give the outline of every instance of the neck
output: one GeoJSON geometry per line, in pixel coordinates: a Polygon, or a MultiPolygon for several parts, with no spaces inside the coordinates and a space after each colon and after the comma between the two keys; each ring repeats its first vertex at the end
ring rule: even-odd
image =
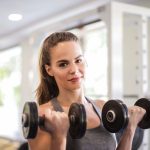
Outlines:
{"type": "Polygon", "coordinates": [[[60,91],[60,92],[57,98],[57,99],[60,103],[62,106],[68,106],[72,104],[73,103],[82,103],[83,104],[87,102],[85,98],[83,90],[79,89],[81,90],[67,91],[62,91],[64,92],[60,91]]]}

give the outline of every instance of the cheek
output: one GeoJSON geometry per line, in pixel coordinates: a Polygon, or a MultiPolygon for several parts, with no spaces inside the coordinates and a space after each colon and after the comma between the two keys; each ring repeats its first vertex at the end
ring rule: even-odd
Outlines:
{"type": "Polygon", "coordinates": [[[80,68],[81,71],[84,75],[86,71],[86,64],[85,63],[81,65],[80,68]]]}
{"type": "Polygon", "coordinates": [[[62,71],[57,72],[57,74],[55,74],[55,79],[58,86],[62,87],[66,87],[67,83],[68,83],[67,80],[67,74],[64,70],[62,71]]]}
{"type": "Polygon", "coordinates": [[[56,72],[55,71],[54,77],[55,75],[55,80],[58,81],[64,81],[64,78],[65,80],[67,76],[65,71],[64,70],[60,70],[56,72]]]}

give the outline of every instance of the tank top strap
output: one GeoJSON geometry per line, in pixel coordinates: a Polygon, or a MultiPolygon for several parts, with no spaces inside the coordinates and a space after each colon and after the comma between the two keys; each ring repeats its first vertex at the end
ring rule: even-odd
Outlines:
{"type": "Polygon", "coordinates": [[[94,110],[100,119],[101,121],[101,109],[93,102],[94,101],[88,98],[86,98],[87,101],[92,104],[94,110]]]}
{"type": "MultiPolygon", "coordinates": [[[[94,109],[101,121],[101,128],[104,128],[106,130],[104,127],[101,117],[101,110],[93,101],[93,100],[86,98],[88,102],[90,102],[92,105],[94,109]]],[[[117,136],[113,133],[109,133],[114,137],[114,139],[117,147],[117,142],[118,144],[116,137],[117,136]]]]}
{"type": "Polygon", "coordinates": [[[51,100],[51,102],[53,106],[55,111],[57,111],[64,112],[63,108],[61,106],[57,100],[58,99],[54,98],[51,100]]]}

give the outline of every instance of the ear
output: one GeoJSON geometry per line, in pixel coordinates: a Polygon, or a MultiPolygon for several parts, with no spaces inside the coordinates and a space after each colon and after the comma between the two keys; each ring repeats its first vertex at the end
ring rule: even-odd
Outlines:
{"type": "Polygon", "coordinates": [[[50,66],[46,64],[45,67],[45,69],[48,75],[53,76],[53,75],[52,71],[51,66],[50,66]]]}

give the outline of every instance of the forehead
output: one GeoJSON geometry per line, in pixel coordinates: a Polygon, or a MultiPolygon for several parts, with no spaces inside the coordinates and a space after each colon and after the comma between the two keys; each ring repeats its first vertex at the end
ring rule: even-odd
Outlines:
{"type": "Polygon", "coordinates": [[[79,43],[74,41],[68,41],[66,42],[61,42],[55,46],[55,47],[51,49],[50,54],[51,52],[51,59],[52,61],[56,60],[55,61],[63,59],[71,59],[75,58],[80,55],[82,55],[82,51],[79,43]]]}

